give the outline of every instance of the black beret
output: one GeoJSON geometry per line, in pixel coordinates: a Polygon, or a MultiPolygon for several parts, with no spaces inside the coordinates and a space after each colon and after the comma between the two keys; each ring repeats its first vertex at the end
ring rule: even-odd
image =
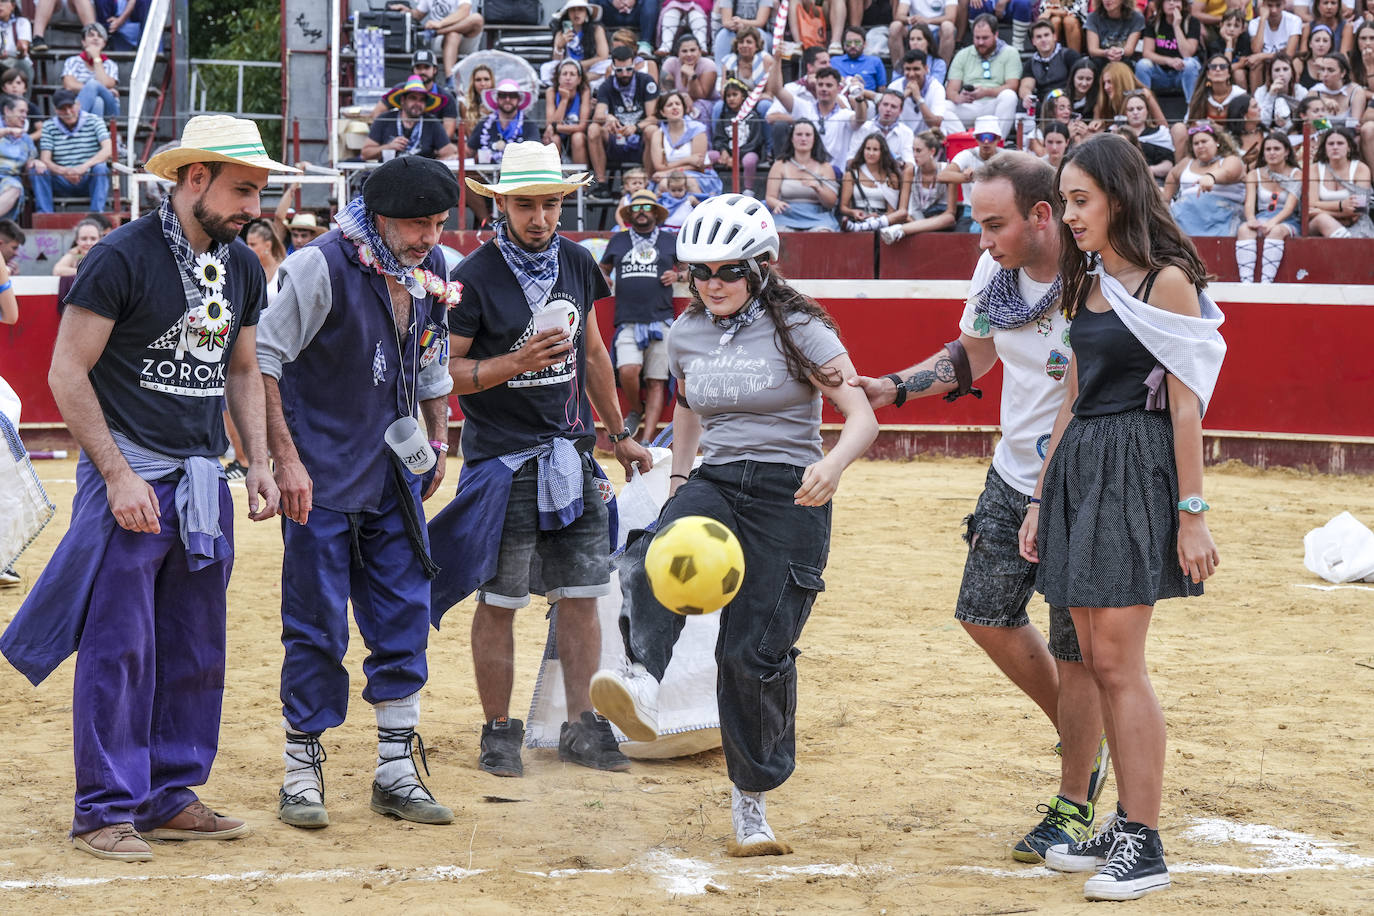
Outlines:
{"type": "Polygon", "coordinates": [[[459,198],[459,186],[451,170],[439,161],[416,155],[396,157],[373,171],[364,185],[363,194],[365,205],[372,213],[391,218],[412,218],[436,215],[456,206],[459,198]]]}

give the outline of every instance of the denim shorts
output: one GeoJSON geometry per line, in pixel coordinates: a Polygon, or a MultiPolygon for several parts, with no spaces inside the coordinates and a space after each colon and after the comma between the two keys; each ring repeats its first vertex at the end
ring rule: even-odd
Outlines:
{"type": "Polygon", "coordinates": [[[477,600],[498,607],[517,610],[530,604],[531,580],[541,587],[550,603],[566,598],[600,597],[610,593],[610,574],[608,512],[591,469],[591,458],[583,455],[583,513],[564,528],[546,531],[539,529],[537,497],[538,459],[531,459],[515,472],[507,505],[496,574],[478,589],[477,600]]]}
{"type": "MultiPolygon", "coordinates": [[[[1015,628],[1029,625],[1028,603],[1035,586],[1037,567],[1019,555],[1019,529],[1026,513],[1027,497],[1006,483],[994,468],[989,468],[984,490],[972,515],[966,517],[966,539],[969,549],[955,613],[956,620],[979,626],[1015,628]]],[[[1056,659],[1073,662],[1082,660],[1071,616],[1067,608],[1050,605],[1049,650],[1056,659]]]]}

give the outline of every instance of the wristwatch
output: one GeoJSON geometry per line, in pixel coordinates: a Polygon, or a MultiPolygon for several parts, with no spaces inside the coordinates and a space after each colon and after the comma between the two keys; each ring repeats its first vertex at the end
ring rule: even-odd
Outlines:
{"type": "Polygon", "coordinates": [[[611,443],[615,444],[631,437],[632,433],[626,425],[620,433],[608,433],[608,437],[611,443]]]}
{"type": "Polygon", "coordinates": [[[1199,515],[1211,508],[1201,497],[1193,496],[1179,502],[1177,506],[1178,511],[1187,512],[1194,515],[1199,515]]]}
{"type": "Polygon", "coordinates": [[[886,377],[892,381],[895,387],[895,394],[893,406],[899,408],[903,406],[908,396],[909,392],[905,385],[903,380],[895,373],[890,373],[886,377]]]}

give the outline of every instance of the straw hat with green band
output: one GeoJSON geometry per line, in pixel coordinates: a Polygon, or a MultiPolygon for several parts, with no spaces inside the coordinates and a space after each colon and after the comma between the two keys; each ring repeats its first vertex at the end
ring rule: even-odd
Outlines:
{"type": "Polygon", "coordinates": [[[465,178],[466,183],[474,192],[486,197],[514,194],[532,196],[570,193],[587,184],[591,175],[585,172],[563,178],[560,151],[557,145],[548,145],[535,141],[514,142],[505,147],[498,181],[488,186],[469,177],[465,178]]]}
{"type": "Polygon", "coordinates": [[[221,115],[202,115],[190,119],[184,128],[179,146],[162,152],[149,159],[145,166],[146,171],[161,178],[175,182],[179,170],[186,165],[198,162],[224,162],[272,171],[296,173],[300,171],[268,157],[256,124],[250,120],[221,115]]]}

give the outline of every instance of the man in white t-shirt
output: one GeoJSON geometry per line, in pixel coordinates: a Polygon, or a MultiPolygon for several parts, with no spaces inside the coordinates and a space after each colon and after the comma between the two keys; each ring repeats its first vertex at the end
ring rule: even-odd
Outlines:
{"type": "Polygon", "coordinates": [[[995,116],[985,115],[977,118],[973,130],[977,146],[967,148],[955,154],[937,176],[939,181],[949,184],[959,184],[961,199],[958,212],[958,224],[956,231],[978,233],[980,229],[977,221],[972,218],[970,200],[974,177],[978,170],[1000,152],[1001,136],[998,130],[998,120],[995,116]]]}
{"type": "Polygon", "coordinates": [[[923,25],[927,27],[939,46],[931,49],[948,65],[953,57],[956,41],[956,27],[959,5],[958,0],[898,0],[893,6],[893,19],[889,28],[889,49],[891,61],[900,60],[906,48],[907,36],[913,26],[923,25]]]}
{"type": "Polygon", "coordinates": [[[1025,613],[1035,582],[1035,567],[1019,555],[1018,534],[1038,478],[1056,415],[1065,397],[1062,381],[1072,369],[1068,322],[1059,309],[1059,226],[1052,168],[1026,153],[1001,153],[979,171],[972,192],[974,215],[983,228],[980,242],[983,252],[974,274],[958,338],[918,364],[882,378],[859,377],[849,382],[864,389],[873,407],[901,406],[907,398],[944,394],[947,401],[975,391],[971,384],[1002,360],[1001,437],[974,513],[966,519],[969,550],[955,616],[995,664],[1040,707],[1057,729],[1063,747],[1059,791],[1045,807],[1045,818],[1013,848],[1016,861],[1040,862],[1050,845],[1087,840],[1108,765],[1096,684],[1083,664],[1068,608],[1051,607],[1048,643],[1025,613]]]}
{"type": "Polygon", "coordinates": [[[854,130],[866,120],[867,104],[861,88],[849,94],[850,108],[842,105],[841,74],[831,66],[817,68],[813,76],[815,99],[814,103],[794,94],[785,86],[781,84],[780,67],[771,68],[768,86],[776,101],[773,109],[780,105],[790,114],[783,126],[781,136],[775,132],[773,136],[775,149],[781,149],[788,129],[786,123],[804,118],[816,124],[820,139],[831,158],[837,161],[848,150],[854,130]]]}
{"type": "Polygon", "coordinates": [[[877,97],[875,118],[866,122],[853,132],[844,162],[853,160],[864,140],[873,133],[877,133],[883,137],[892,156],[900,163],[914,163],[914,134],[911,128],[900,121],[903,104],[903,96],[898,90],[886,89],[877,97]]]}
{"type": "Polygon", "coordinates": [[[893,80],[888,87],[903,94],[904,100],[901,120],[912,129],[914,135],[929,129],[939,129],[946,135],[963,131],[963,125],[950,109],[943,84],[929,75],[928,55],[918,49],[911,49],[901,58],[903,75],[893,80]]]}

